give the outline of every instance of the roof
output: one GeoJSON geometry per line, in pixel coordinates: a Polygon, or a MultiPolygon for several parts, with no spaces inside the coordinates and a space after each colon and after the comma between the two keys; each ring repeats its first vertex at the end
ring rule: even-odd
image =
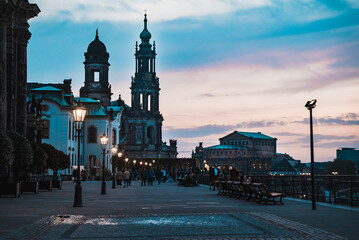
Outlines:
{"type": "Polygon", "coordinates": [[[237,146],[229,145],[214,145],[216,146],[212,146],[204,148],[204,149],[211,150],[229,149],[249,149],[246,147],[237,146]]]}
{"type": "Polygon", "coordinates": [[[275,139],[275,138],[265,135],[260,132],[242,132],[234,131],[234,132],[227,135],[221,138],[220,139],[220,140],[225,138],[231,135],[235,134],[239,134],[245,136],[249,138],[258,139],[266,139],[271,140],[275,139]]]}
{"type": "Polygon", "coordinates": [[[77,97],[73,99],[77,102],[86,103],[101,103],[97,100],[96,100],[89,98],[81,97],[77,97]]]}
{"type": "Polygon", "coordinates": [[[31,89],[31,91],[47,91],[58,92],[62,92],[62,90],[51,86],[45,86],[43,87],[42,87],[31,89]]]}

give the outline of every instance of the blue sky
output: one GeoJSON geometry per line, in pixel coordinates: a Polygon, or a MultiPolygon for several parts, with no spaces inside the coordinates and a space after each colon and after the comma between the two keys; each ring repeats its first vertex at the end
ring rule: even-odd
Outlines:
{"type": "Polygon", "coordinates": [[[178,138],[180,156],[188,156],[199,141],[203,141],[205,146],[216,145],[219,138],[235,130],[260,132],[278,138],[278,152],[288,153],[305,162],[309,162],[307,110],[303,107],[306,101],[314,98],[318,98],[318,106],[315,110],[316,124],[316,158],[320,161],[333,160],[337,147],[359,147],[359,67],[359,1],[271,0],[200,0],[196,1],[152,0],[139,0],[135,1],[113,0],[100,1],[90,0],[63,0],[55,1],[38,0],[30,2],[37,3],[42,11],[37,18],[30,21],[30,30],[33,34],[28,47],[28,81],[47,82],[60,82],[65,78],[73,78],[73,91],[76,96],[84,80],[83,60],[88,44],[94,39],[96,28],[110,55],[110,78],[115,98],[120,93],[129,104],[130,96],[130,79],[134,71],[134,46],[143,28],[143,12],[147,9],[149,29],[157,46],[157,73],[160,79],[161,91],[160,109],[164,117],[164,141],[169,138],[178,138]]]}

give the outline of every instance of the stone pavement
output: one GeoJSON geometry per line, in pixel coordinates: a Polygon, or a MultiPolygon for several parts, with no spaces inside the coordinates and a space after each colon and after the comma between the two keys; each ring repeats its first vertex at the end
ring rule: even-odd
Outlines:
{"type": "Polygon", "coordinates": [[[29,194],[23,195],[19,198],[0,198],[0,239],[345,239],[359,239],[359,210],[350,208],[344,209],[328,206],[318,205],[316,211],[311,211],[311,204],[301,201],[285,199],[283,205],[268,205],[258,204],[225,196],[218,196],[214,191],[209,191],[207,186],[193,187],[185,187],[174,184],[163,184],[150,187],[141,187],[138,182],[129,188],[124,188],[111,189],[111,183],[107,181],[107,195],[101,195],[101,182],[83,182],[83,208],[73,208],[74,188],[75,184],[71,182],[64,182],[62,190],[54,190],[50,192],[42,192],[38,195],[29,194]]]}

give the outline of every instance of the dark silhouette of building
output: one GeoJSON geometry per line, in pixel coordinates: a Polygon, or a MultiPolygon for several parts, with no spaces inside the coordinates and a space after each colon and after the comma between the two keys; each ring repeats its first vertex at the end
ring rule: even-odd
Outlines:
{"type": "Polygon", "coordinates": [[[131,86],[131,107],[126,107],[124,111],[122,134],[122,142],[127,156],[133,158],[176,158],[177,154],[177,144],[176,140],[170,140],[170,147],[162,142],[162,126],[163,118],[159,110],[159,79],[156,75],[156,47],[154,41],[152,46],[150,42],[151,34],[147,28],[147,16],[145,13],[144,24],[144,28],[140,35],[141,41],[139,47],[136,41],[135,54],[135,75],[132,79],[131,86]]]}
{"type": "Polygon", "coordinates": [[[85,69],[85,86],[80,89],[80,96],[83,97],[99,100],[106,106],[109,106],[111,101],[111,87],[109,84],[108,73],[110,65],[108,61],[109,57],[109,53],[107,52],[105,44],[99,40],[98,30],[96,30],[95,40],[90,43],[87,50],[85,54],[85,63],[84,61],[85,69]]]}
{"type": "Polygon", "coordinates": [[[276,143],[277,139],[263,134],[259,132],[240,132],[234,131],[234,132],[220,139],[220,144],[218,145],[207,147],[203,147],[203,143],[199,143],[194,152],[192,152],[192,158],[198,159],[203,168],[206,160],[207,167],[213,164],[223,165],[225,164],[234,166],[238,169],[252,174],[258,174],[267,172],[270,170],[272,161],[276,154],[276,143]]]}
{"type": "Polygon", "coordinates": [[[31,35],[28,29],[29,27],[28,20],[38,15],[40,10],[36,4],[31,4],[26,0],[0,0],[0,129],[7,130],[14,130],[23,135],[26,135],[27,97],[27,45],[31,35]]]}

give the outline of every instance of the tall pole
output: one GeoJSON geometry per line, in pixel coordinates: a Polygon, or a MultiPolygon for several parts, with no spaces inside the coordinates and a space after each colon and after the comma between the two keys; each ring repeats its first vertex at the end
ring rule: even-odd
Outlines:
{"type": "Polygon", "coordinates": [[[308,101],[305,106],[310,112],[310,138],[311,156],[311,188],[312,192],[311,196],[312,200],[312,210],[316,210],[316,201],[315,184],[315,180],[314,161],[314,150],[313,131],[312,110],[314,108],[315,108],[317,100],[315,98],[314,100],[308,101]]]}
{"type": "MultiPolygon", "coordinates": [[[[80,177],[80,143],[82,126],[78,126],[78,128],[76,128],[77,132],[78,150],[78,159],[77,178],[77,183],[75,187],[75,199],[73,207],[83,207],[82,200],[82,189],[80,177]]],[[[79,122],[78,124],[80,124],[79,122]]]]}
{"type": "Polygon", "coordinates": [[[113,174],[112,181],[112,188],[115,189],[116,188],[115,175],[115,169],[114,165],[115,161],[113,160],[115,160],[115,156],[113,154],[112,159],[112,170],[113,174]]]}
{"type": "Polygon", "coordinates": [[[105,150],[106,150],[104,147],[103,152],[103,168],[102,181],[101,194],[104,195],[106,194],[106,190],[105,175],[105,150]]]}
{"type": "Polygon", "coordinates": [[[312,197],[312,209],[315,210],[316,210],[316,202],[315,185],[315,180],[314,163],[314,148],[313,133],[313,129],[312,112],[312,108],[310,108],[310,136],[311,154],[311,179],[312,197]]]}

